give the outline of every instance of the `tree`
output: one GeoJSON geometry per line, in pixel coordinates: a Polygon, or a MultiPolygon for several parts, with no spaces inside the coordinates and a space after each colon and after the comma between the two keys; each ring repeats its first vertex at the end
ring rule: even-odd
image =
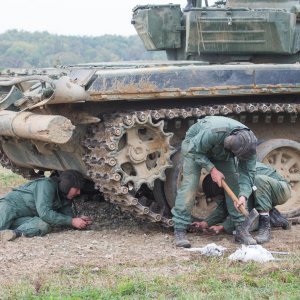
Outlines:
{"type": "Polygon", "coordinates": [[[123,61],[126,60],[140,60],[163,59],[167,58],[163,52],[153,53],[145,50],[141,41],[137,36],[126,37],[114,35],[106,35],[97,37],[53,35],[46,32],[36,32],[32,33],[24,31],[10,30],[0,35],[0,68],[27,67],[52,67],[58,63],[62,65],[93,62],[123,61]]]}

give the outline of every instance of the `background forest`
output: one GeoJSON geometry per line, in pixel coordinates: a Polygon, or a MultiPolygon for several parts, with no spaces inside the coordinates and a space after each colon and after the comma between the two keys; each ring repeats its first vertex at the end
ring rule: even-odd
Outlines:
{"type": "Polygon", "coordinates": [[[18,68],[41,67],[52,67],[58,65],[67,65],[80,63],[135,60],[165,59],[165,52],[147,52],[144,47],[141,41],[137,35],[127,37],[114,35],[106,35],[97,37],[81,36],[72,36],[54,35],[47,32],[36,32],[32,33],[24,31],[11,30],[4,33],[0,34],[0,68],[18,68]]]}

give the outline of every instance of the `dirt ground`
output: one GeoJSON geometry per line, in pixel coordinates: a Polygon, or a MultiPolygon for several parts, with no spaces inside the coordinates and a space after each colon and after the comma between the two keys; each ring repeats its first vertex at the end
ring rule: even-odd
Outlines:
{"type": "MultiPolygon", "coordinates": [[[[83,231],[67,229],[62,230],[56,229],[51,233],[43,237],[27,238],[23,237],[11,242],[1,244],[0,251],[0,284],[16,279],[29,278],[51,273],[63,268],[67,269],[86,266],[96,270],[108,266],[128,264],[132,265],[136,264],[140,266],[150,262],[170,260],[177,261],[190,260],[191,254],[187,250],[175,248],[172,231],[147,222],[139,221],[127,214],[122,213],[112,205],[105,202],[84,202],[80,207],[81,213],[93,215],[94,223],[88,230],[83,231]]],[[[300,226],[295,224],[290,231],[273,230],[273,240],[264,246],[267,250],[278,251],[287,251],[292,253],[299,250],[300,226]]],[[[189,233],[189,238],[192,243],[193,247],[202,247],[210,243],[215,243],[229,249],[226,253],[230,254],[240,246],[234,243],[232,236],[224,234],[217,236],[208,236],[202,233],[189,233]]],[[[158,269],[162,275],[173,271],[169,269],[158,269]]]]}

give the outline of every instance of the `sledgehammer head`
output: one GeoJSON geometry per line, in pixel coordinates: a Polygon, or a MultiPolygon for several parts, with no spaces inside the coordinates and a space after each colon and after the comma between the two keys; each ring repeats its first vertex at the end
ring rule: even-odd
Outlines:
{"type": "Polygon", "coordinates": [[[247,216],[245,216],[245,220],[242,225],[243,229],[247,230],[249,232],[250,229],[252,225],[255,221],[258,218],[259,214],[255,208],[251,210],[247,216]]]}

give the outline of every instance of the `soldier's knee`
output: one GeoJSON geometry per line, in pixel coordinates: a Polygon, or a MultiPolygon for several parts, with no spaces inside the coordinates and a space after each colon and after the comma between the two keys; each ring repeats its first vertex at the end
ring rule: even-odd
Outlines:
{"type": "Polygon", "coordinates": [[[51,231],[51,226],[47,223],[41,220],[39,220],[37,224],[37,228],[39,232],[39,235],[42,236],[43,236],[51,231]]]}
{"type": "Polygon", "coordinates": [[[257,188],[260,187],[265,186],[266,182],[268,182],[269,178],[268,176],[264,175],[256,175],[255,180],[255,185],[257,188]]]}

